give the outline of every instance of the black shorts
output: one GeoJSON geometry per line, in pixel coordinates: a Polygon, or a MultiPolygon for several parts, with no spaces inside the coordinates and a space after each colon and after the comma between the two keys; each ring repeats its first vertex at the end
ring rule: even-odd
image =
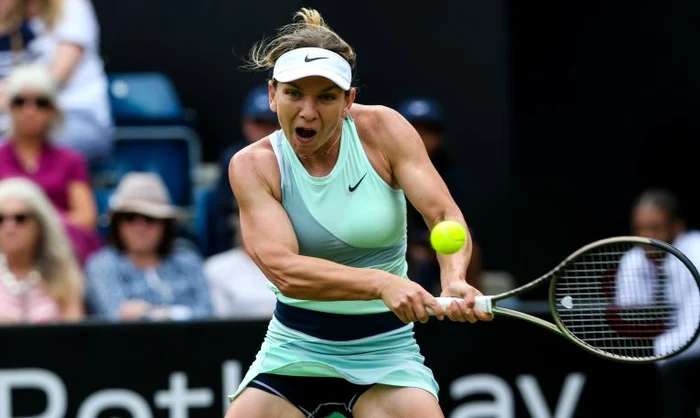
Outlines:
{"type": "Polygon", "coordinates": [[[358,398],[373,385],[357,385],[340,378],[287,376],[270,374],[261,374],[249,383],[247,387],[256,388],[280,397],[290,402],[309,418],[325,418],[334,412],[339,413],[346,417],[352,417],[352,409],[358,398]]]}

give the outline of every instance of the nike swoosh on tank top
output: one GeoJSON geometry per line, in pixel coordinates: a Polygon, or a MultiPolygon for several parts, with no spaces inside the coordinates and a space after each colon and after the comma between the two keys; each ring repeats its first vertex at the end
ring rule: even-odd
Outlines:
{"type": "MultiPolygon", "coordinates": [[[[271,135],[271,141],[278,163],[281,175],[282,204],[290,219],[298,239],[300,254],[324,259],[348,266],[383,270],[405,278],[407,273],[406,252],[406,201],[403,191],[391,188],[374,170],[363,148],[353,118],[348,115],[343,122],[338,161],[329,174],[322,177],[311,176],[301,163],[281,129],[271,135]]],[[[270,284],[279,301],[289,305],[322,312],[346,314],[369,314],[389,311],[382,300],[364,301],[314,301],[293,299],[282,295],[274,285],[270,284]]]]}

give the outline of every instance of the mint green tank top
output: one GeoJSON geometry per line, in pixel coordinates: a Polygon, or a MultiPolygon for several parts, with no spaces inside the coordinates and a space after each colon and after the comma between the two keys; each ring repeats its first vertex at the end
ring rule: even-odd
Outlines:
{"type": "MultiPolygon", "coordinates": [[[[405,278],[407,273],[406,252],[406,202],[403,191],[391,188],[373,168],[363,148],[352,117],[348,116],[343,121],[338,160],[329,174],[322,177],[311,176],[296,155],[281,129],[270,136],[281,174],[282,204],[290,219],[296,234],[301,255],[326,259],[346,266],[383,270],[405,278]]],[[[381,299],[369,301],[317,301],[293,299],[282,295],[277,286],[269,284],[280,302],[301,308],[324,312],[346,314],[369,314],[385,312],[389,310],[381,299]]]]}

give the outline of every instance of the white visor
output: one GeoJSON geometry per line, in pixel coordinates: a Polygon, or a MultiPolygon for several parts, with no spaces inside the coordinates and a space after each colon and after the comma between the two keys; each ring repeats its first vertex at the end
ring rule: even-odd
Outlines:
{"type": "Polygon", "coordinates": [[[292,50],[285,53],[276,60],[273,72],[273,78],[280,82],[289,82],[311,76],[320,76],[328,79],[345,91],[349,90],[351,85],[352,73],[350,65],[343,57],[336,53],[326,49],[313,47],[306,47],[292,50]]]}

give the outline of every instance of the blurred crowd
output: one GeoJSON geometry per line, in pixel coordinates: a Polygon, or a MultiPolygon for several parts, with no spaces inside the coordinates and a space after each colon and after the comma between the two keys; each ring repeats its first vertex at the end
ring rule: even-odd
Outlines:
{"type": "MultiPolygon", "coordinates": [[[[236,151],[278,129],[277,117],[269,108],[266,84],[256,87],[247,94],[241,106],[241,140],[232,142],[221,154],[213,197],[212,234],[205,254],[182,233],[188,215],[172,201],[165,172],[124,172],[110,197],[104,220],[100,216],[92,180],[101,163],[112,155],[116,139],[107,78],[99,47],[100,26],[90,0],[0,0],[0,323],[42,323],[93,319],[113,321],[148,320],[181,320],[211,318],[270,318],[276,302],[265,277],[245,251],[238,232],[237,207],[228,182],[228,162],[236,151]]],[[[417,128],[434,163],[448,183],[457,183],[445,147],[445,122],[441,106],[432,99],[416,97],[395,106],[417,128]]],[[[439,265],[429,243],[429,231],[420,215],[409,207],[408,235],[409,275],[432,292],[439,293],[439,265]]],[[[477,285],[480,269],[480,251],[477,243],[469,273],[469,281],[477,285]]]]}

